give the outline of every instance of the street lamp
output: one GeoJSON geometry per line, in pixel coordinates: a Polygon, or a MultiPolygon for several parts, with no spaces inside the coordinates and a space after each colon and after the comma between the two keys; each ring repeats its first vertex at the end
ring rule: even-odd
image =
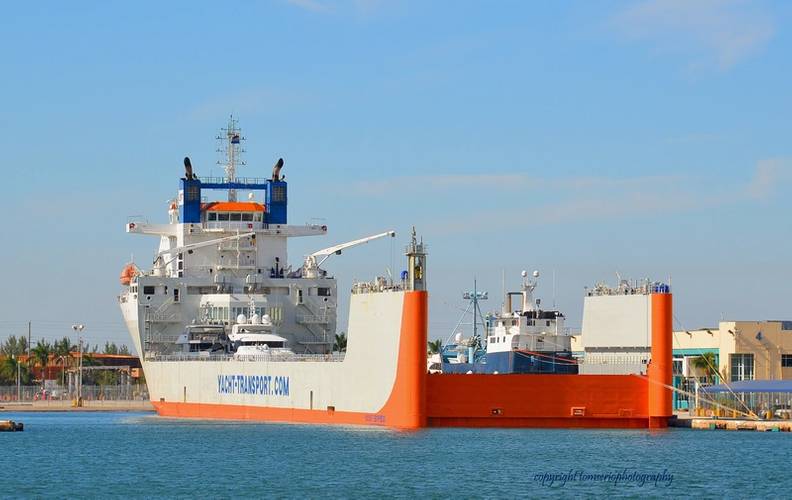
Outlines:
{"type": "Polygon", "coordinates": [[[82,332],[85,326],[82,324],[73,324],[72,327],[73,331],[78,332],[78,336],[79,340],[79,370],[78,374],[77,395],[77,406],[82,406],[82,375],[83,355],[82,344],[83,340],[81,335],[79,333],[82,332]]]}

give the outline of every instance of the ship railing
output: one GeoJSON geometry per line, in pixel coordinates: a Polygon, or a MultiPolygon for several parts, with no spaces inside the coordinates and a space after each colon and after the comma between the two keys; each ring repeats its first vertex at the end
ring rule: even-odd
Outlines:
{"type": "Polygon", "coordinates": [[[365,294],[372,293],[395,292],[404,291],[405,287],[402,283],[385,284],[374,282],[358,282],[353,284],[351,291],[352,294],[365,294]]]}
{"type": "Polygon", "coordinates": [[[609,375],[632,374],[646,374],[648,366],[648,356],[645,354],[621,355],[617,356],[600,356],[587,354],[578,360],[579,368],[581,374],[598,374],[609,375]]]}
{"type": "Polygon", "coordinates": [[[305,314],[301,314],[296,316],[297,323],[302,324],[326,324],[330,323],[330,317],[327,315],[317,315],[305,314]]]}
{"type": "Polygon", "coordinates": [[[174,313],[168,314],[161,312],[157,313],[152,313],[147,319],[152,322],[156,322],[160,323],[165,322],[181,322],[181,316],[178,312],[174,313]]]}
{"type": "MultiPolygon", "coordinates": [[[[267,178],[249,177],[237,177],[233,182],[237,184],[265,184],[268,180],[267,178]]],[[[228,183],[228,179],[226,177],[206,176],[202,176],[198,178],[202,183],[209,184],[223,184],[228,183]]]]}
{"type": "Polygon", "coordinates": [[[200,356],[185,354],[169,354],[165,355],[151,354],[146,356],[146,361],[157,362],[188,361],[219,362],[236,362],[240,363],[249,362],[342,362],[345,357],[345,353],[333,353],[329,354],[304,354],[274,355],[270,354],[258,355],[246,355],[237,357],[229,354],[219,354],[204,356],[200,356]]]}

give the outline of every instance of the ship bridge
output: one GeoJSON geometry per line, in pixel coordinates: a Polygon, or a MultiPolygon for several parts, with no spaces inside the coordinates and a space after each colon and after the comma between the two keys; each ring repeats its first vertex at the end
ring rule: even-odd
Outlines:
{"type": "Polygon", "coordinates": [[[284,160],[280,159],[276,165],[272,179],[248,178],[237,179],[232,181],[215,178],[184,177],[180,180],[179,201],[179,218],[182,223],[242,222],[259,223],[245,228],[266,227],[271,224],[283,225],[287,224],[287,182],[280,177],[278,165],[282,166],[284,160]],[[226,190],[233,194],[227,202],[204,203],[202,198],[204,190],[226,190]],[[252,192],[265,191],[265,204],[254,202],[238,202],[234,194],[238,190],[252,192]]]}

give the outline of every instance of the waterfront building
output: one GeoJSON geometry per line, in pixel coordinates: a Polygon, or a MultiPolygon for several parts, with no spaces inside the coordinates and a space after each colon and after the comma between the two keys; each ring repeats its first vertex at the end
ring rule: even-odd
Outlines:
{"type": "MultiPolygon", "coordinates": [[[[674,387],[694,394],[697,386],[751,380],[792,380],[792,321],[770,320],[766,321],[720,321],[717,327],[675,331],[673,337],[674,387]],[[710,367],[708,362],[699,359],[708,353],[712,353],[714,366],[710,367]]],[[[690,396],[676,392],[674,403],[675,409],[688,409],[690,396]]]]}

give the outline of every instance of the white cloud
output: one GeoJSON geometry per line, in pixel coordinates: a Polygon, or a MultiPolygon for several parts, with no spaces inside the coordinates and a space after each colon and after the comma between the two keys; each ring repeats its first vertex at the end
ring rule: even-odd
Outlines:
{"type": "Polygon", "coordinates": [[[479,186],[488,187],[496,187],[506,189],[525,187],[532,180],[528,176],[520,174],[455,174],[453,175],[425,175],[405,176],[373,181],[360,181],[354,184],[354,189],[361,194],[375,196],[394,192],[394,190],[408,188],[410,193],[422,194],[453,189],[479,186]]]}
{"type": "Polygon", "coordinates": [[[326,12],[331,10],[331,6],[326,2],[322,2],[318,0],[288,0],[288,3],[299,8],[313,12],[326,12]]]}
{"type": "Polygon", "coordinates": [[[792,160],[781,158],[762,160],[758,162],[752,179],[748,185],[746,191],[749,196],[756,199],[765,199],[773,195],[780,184],[787,183],[792,181],[792,160]]]}
{"type": "Polygon", "coordinates": [[[361,194],[376,196],[392,192],[396,189],[409,188],[409,192],[420,195],[462,188],[484,187],[504,190],[527,189],[535,189],[565,191],[605,191],[617,189],[628,190],[638,190],[644,187],[663,185],[667,186],[682,180],[680,176],[650,176],[617,178],[610,177],[583,176],[560,178],[542,178],[520,173],[513,174],[505,173],[488,173],[480,174],[415,175],[396,177],[373,181],[360,181],[354,184],[354,189],[361,194]]]}
{"type": "Polygon", "coordinates": [[[712,177],[694,176],[663,176],[611,177],[584,176],[560,178],[542,178],[525,175],[504,173],[412,176],[396,177],[374,182],[359,182],[355,187],[359,194],[376,197],[399,192],[402,198],[409,197],[420,200],[436,197],[443,193],[462,188],[484,187],[498,199],[497,208],[483,208],[461,220],[457,215],[442,215],[445,211],[442,206],[434,206],[437,216],[433,218],[432,230],[440,234],[466,233],[476,231],[483,227],[490,229],[503,229],[513,225],[516,215],[528,209],[533,224],[560,224],[584,222],[601,223],[614,220],[635,217],[649,217],[703,210],[712,210],[735,203],[753,203],[770,198],[785,185],[792,183],[792,158],[778,158],[758,161],[750,181],[741,183],[713,182],[712,177]]]}
{"type": "Polygon", "coordinates": [[[385,0],[287,0],[287,3],[298,8],[315,13],[323,13],[343,11],[350,11],[364,16],[373,14],[381,10],[386,4],[385,0]]]}
{"type": "Polygon", "coordinates": [[[659,51],[685,53],[689,56],[715,62],[720,69],[728,69],[762,49],[774,34],[774,28],[771,16],[753,2],[741,0],[646,0],[630,6],[618,13],[613,19],[616,30],[630,39],[647,41],[659,51]]]}

